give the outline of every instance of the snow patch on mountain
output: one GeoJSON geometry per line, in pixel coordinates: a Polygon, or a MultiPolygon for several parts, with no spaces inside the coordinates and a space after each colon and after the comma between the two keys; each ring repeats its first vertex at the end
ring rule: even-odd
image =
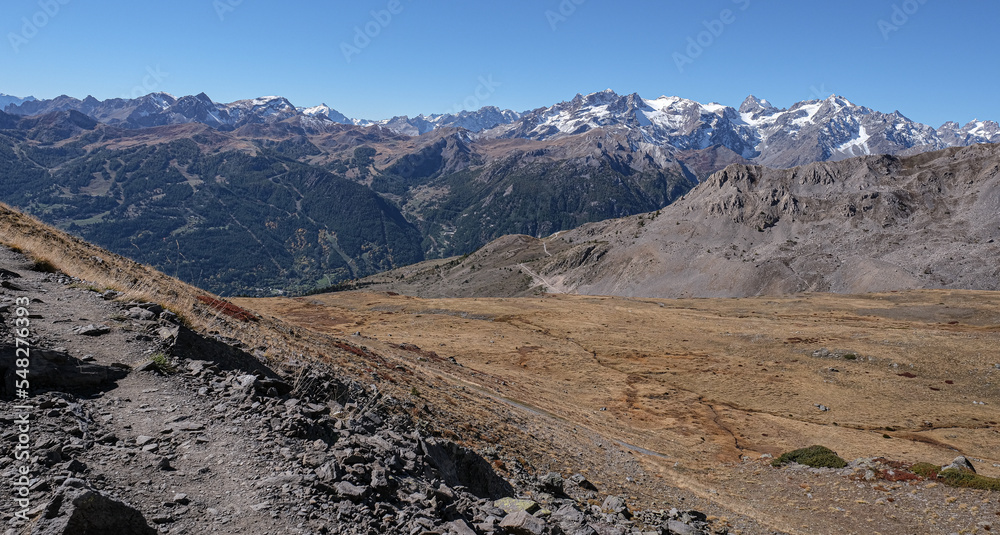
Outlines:
{"type": "Polygon", "coordinates": [[[814,117],[822,106],[822,102],[817,102],[813,103],[801,104],[792,107],[796,113],[797,117],[791,121],[792,124],[799,127],[814,123],[814,117]]]}
{"type": "Polygon", "coordinates": [[[867,142],[870,136],[864,126],[860,125],[857,137],[853,138],[837,147],[837,151],[844,153],[848,153],[852,156],[869,155],[871,152],[867,142]]]}

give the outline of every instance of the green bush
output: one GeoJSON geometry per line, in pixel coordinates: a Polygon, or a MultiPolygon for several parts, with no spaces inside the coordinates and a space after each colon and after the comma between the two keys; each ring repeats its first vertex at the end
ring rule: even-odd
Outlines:
{"type": "Polygon", "coordinates": [[[177,372],[177,368],[172,363],[167,355],[161,352],[155,354],[150,358],[159,372],[165,375],[173,374],[177,372]]]}
{"type": "Polygon", "coordinates": [[[826,447],[819,445],[814,445],[809,447],[800,449],[785,453],[772,462],[772,466],[776,467],[793,462],[817,468],[825,467],[828,468],[842,468],[847,466],[847,462],[833,451],[826,447]]]}
{"type": "Polygon", "coordinates": [[[947,485],[954,487],[970,488],[983,490],[1000,491],[1000,479],[980,475],[973,472],[963,471],[955,469],[948,469],[939,473],[938,477],[947,485]]]}
{"type": "Polygon", "coordinates": [[[925,478],[932,479],[936,478],[942,467],[940,466],[924,462],[920,462],[911,466],[910,470],[915,474],[919,475],[925,478]]]}

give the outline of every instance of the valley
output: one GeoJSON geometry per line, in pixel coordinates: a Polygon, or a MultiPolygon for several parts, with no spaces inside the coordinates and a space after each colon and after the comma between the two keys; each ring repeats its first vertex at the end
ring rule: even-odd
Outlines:
{"type": "MultiPolygon", "coordinates": [[[[466,441],[484,433],[505,444],[490,428],[501,425],[488,407],[498,403],[539,426],[539,462],[560,465],[582,454],[593,482],[634,496],[649,507],[661,486],[672,485],[793,534],[816,513],[834,526],[842,514],[858,522],[848,531],[864,533],[866,518],[891,514],[896,520],[878,528],[880,533],[907,533],[932,529],[918,510],[905,511],[901,504],[876,507],[858,496],[837,505],[848,512],[837,512],[801,492],[798,483],[837,486],[839,476],[790,474],[786,483],[761,459],[812,444],[827,445],[846,459],[883,457],[895,461],[946,464],[959,453],[974,458],[981,475],[1000,476],[1000,439],[997,435],[999,366],[994,349],[1000,342],[1000,298],[995,293],[939,290],[857,295],[809,294],[738,299],[658,299],[557,295],[517,298],[423,299],[383,293],[345,292],[292,299],[237,300],[239,304],[314,331],[342,337],[390,359],[389,363],[438,380],[470,401],[462,433],[466,441]],[[642,468],[629,473],[601,458],[619,447],[642,468]],[[774,499],[782,502],[780,522],[773,521],[774,499]]],[[[966,501],[986,498],[984,512],[998,508],[997,501],[970,491],[949,490],[966,501]]]]}

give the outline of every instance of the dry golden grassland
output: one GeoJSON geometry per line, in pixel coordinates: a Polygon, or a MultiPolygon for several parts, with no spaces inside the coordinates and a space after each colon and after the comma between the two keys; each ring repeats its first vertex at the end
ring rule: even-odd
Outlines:
{"type": "MultiPolygon", "coordinates": [[[[348,339],[410,369],[466,390],[472,399],[493,400],[545,417],[552,427],[562,427],[566,433],[551,432],[560,441],[583,429],[632,449],[665,482],[687,488],[739,510],[755,478],[739,469],[741,462],[816,444],[828,446],[845,458],[880,457],[912,463],[922,461],[946,465],[959,453],[975,459],[981,475],[1000,476],[1000,399],[997,388],[1000,377],[1000,293],[928,290],[855,296],[822,294],[736,299],[665,300],[561,295],[535,298],[422,299],[385,293],[346,292],[291,299],[236,300],[238,303],[310,329],[348,339]]],[[[490,416],[468,406],[471,421],[491,422],[490,416]]],[[[616,479],[610,468],[591,475],[605,483],[616,479]]],[[[552,463],[568,451],[552,449],[552,463]]]]}
{"type": "Polygon", "coordinates": [[[774,298],[662,300],[559,295],[542,298],[428,300],[383,294],[341,293],[294,299],[241,300],[237,302],[314,330],[346,337],[359,330],[365,343],[412,344],[441,357],[417,361],[495,395],[506,397],[600,430],[641,447],[703,465],[739,460],[741,455],[773,454],[819,442],[850,458],[879,455],[947,463],[956,451],[1000,463],[997,384],[1000,380],[1000,294],[966,291],[918,291],[856,296],[821,294],[774,298]]]}

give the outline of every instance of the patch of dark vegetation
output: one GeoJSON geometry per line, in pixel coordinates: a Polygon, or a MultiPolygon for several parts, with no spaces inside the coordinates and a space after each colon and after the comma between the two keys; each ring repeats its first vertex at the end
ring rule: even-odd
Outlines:
{"type": "Polygon", "coordinates": [[[42,258],[35,259],[30,268],[33,271],[45,273],[57,273],[58,269],[52,262],[46,259],[42,258]]]}
{"type": "Polygon", "coordinates": [[[1000,491],[1000,479],[984,476],[971,472],[962,471],[955,469],[948,469],[939,473],[938,477],[946,484],[953,487],[968,488],[993,491],[1000,491]]]}
{"type": "Polygon", "coordinates": [[[178,369],[165,353],[160,352],[155,354],[151,357],[151,361],[154,368],[163,375],[171,375],[177,373],[178,369]]]}
{"type": "Polygon", "coordinates": [[[197,297],[199,301],[209,306],[214,310],[241,321],[250,322],[255,322],[260,320],[251,312],[226,301],[217,299],[207,296],[202,295],[197,297]]]}
{"type": "Polygon", "coordinates": [[[824,446],[818,445],[814,445],[809,447],[795,450],[783,454],[772,462],[772,466],[777,467],[793,462],[816,468],[843,468],[849,463],[839,456],[835,452],[824,446]]]}
{"type": "Polygon", "coordinates": [[[927,479],[936,479],[949,486],[959,488],[969,488],[981,490],[1000,491],[1000,479],[981,475],[972,471],[950,468],[942,470],[942,466],[924,462],[912,464],[910,471],[927,479]]]}
{"type": "Polygon", "coordinates": [[[920,462],[912,465],[909,470],[918,475],[928,479],[933,479],[937,477],[938,473],[941,469],[941,466],[930,464],[932,463],[920,462]]]}

